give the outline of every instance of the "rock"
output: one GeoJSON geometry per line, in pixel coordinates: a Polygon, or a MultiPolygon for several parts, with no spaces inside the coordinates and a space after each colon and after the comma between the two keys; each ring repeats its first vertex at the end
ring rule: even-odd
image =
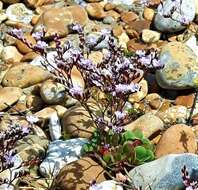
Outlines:
{"type": "Polygon", "coordinates": [[[185,43],[190,49],[191,47],[191,49],[195,54],[198,58],[198,50],[197,39],[194,35],[190,37],[185,43]]]}
{"type": "Polygon", "coordinates": [[[112,31],[114,36],[118,38],[120,36],[121,36],[122,33],[124,33],[124,30],[122,26],[121,25],[118,25],[114,26],[112,31]]]}
{"type": "Polygon", "coordinates": [[[62,126],[64,134],[66,134],[72,137],[78,137],[87,138],[91,137],[95,129],[95,127],[93,122],[89,116],[88,112],[82,107],[76,106],[73,107],[67,110],[62,119],[62,126]]]}
{"type": "Polygon", "coordinates": [[[100,165],[90,158],[88,157],[83,157],[82,159],[75,161],[65,166],[60,172],[57,176],[55,180],[54,179],[54,183],[52,186],[52,190],[54,190],[57,188],[61,190],[73,190],[88,189],[91,181],[94,179],[98,183],[99,183],[106,180],[104,174],[104,170],[100,165]]]}
{"type": "Polygon", "coordinates": [[[179,2],[176,7],[178,9],[172,14],[172,18],[168,17],[169,18],[160,15],[161,11],[164,14],[168,14],[173,7],[174,7],[174,2],[173,4],[172,0],[165,0],[163,3],[163,7],[161,4],[158,6],[157,13],[154,20],[154,24],[157,29],[162,32],[177,32],[183,30],[186,26],[181,23],[183,17],[184,17],[190,22],[194,19],[195,15],[195,5],[194,0],[183,0],[181,4],[181,6],[179,2]]]}
{"type": "Polygon", "coordinates": [[[26,104],[27,108],[32,110],[33,111],[37,111],[41,110],[44,106],[45,103],[43,101],[39,96],[33,95],[28,95],[26,98],[26,104]]]}
{"type": "Polygon", "coordinates": [[[161,158],[145,164],[136,167],[129,172],[130,177],[133,179],[133,182],[136,187],[140,187],[141,185],[142,189],[144,189],[150,185],[150,188],[154,190],[170,190],[183,189],[184,187],[182,179],[181,169],[185,166],[186,166],[188,171],[189,171],[189,175],[197,173],[197,168],[198,156],[194,154],[186,153],[188,154],[172,154],[165,156],[161,158]]]}
{"type": "Polygon", "coordinates": [[[128,7],[126,8],[130,9],[135,1],[136,0],[115,0],[113,1],[109,0],[106,2],[109,2],[115,5],[119,5],[124,7],[128,7]]]}
{"type": "Polygon", "coordinates": [[[34,32],[35,31],[39,31],[43,25],[47,30],[46,36],[49,37],[55,33],[57,33],[59,36],[64,37],[69,33],[68,26],[69,25],[76,22],[82,25],[83,27],[88,21],[88,17],[86,11],[81,7],[77,5],[73,5],[73,6],[58,8],[52,8],[47,10],[43,13],[39,19],[37,24],[36,24],[34,32]]]}
{"type": "Polygon", "coordinates": [[[196,0],[194,0],[194,1],[196,8],[196,15],[198,15],[198,1],[196,0]]]}
{"type": "Polygon", "coordinates": [[[22,90],[20,88],[14,87],[3,87],[5,88],[0,88],[0,111],[1,111],[7,108],[12,105],[18,101],[22,94],[22,90]]]}
{"type": "Polygon", "coordinates": [[[155,11],[153,9],[146,7],[144,9],[143,15],[146,20],[152,21],[155,15],[155,11]]]}
{"type": "Polygon", "coordinates": [[[63,101],[65,96],[65,86],[62,84],[51,81],[47,81],[43,83],[40,90],[40,94],[44,102],[46,102],[48,104],[55,104],[59,103],[63,101]]]}
{"type": "Polygon", "coordinates": [[[14,4],[20,2],[20,0],[2,0],[2,2],[10,4],[14,4]]]}
{"type": "Polygon", "coordinates": [[[134,52],[135,51],[139,50],[143,50],[147,48],[148,46],[144,43],[137,39],[131,39],[133,40],[129,40],[127,44],[127,47],[128,51],[134,52]]]}
{"type": "Polygon", "coordinates": [[[147,20],[140,20],[136,21],[130,22],[127,24],[129,24],[129,28],[132,29],[133,29],[139,33],[139,34],[142,33],[143,30],[145,29],[149,29],[150,27],[151,22],[147,20]]]}
{"type": "Polygon", "coordinates": [[[152,94],[148,94],[145,98],[145,101],[148,102],[148,103],[152,109],[159,109],[160,107],[161,105],[162,107],[162,99],[159,94],[155,93],[150,93],[152,94]]]}
{"type": "Polygon", "coordinates": [[[160,118],[151,113],[147,113],[143,115],[139,117],[139,118],[132,122],[128,124],[124,127],[127,130],[131,130],[140,129],[143,133],[145,137],[149,137],[154,135],[158,133],[159,132],[164,129],[164,125],[160,118]]]}
{"type": "Polygon", "coordinates": [[[46,150],[49,143],[48,139],[42,137],[42,138],[36,135],[28,135],[21,140],[17,141],[16,148],[18,154],[22,159],[24,161],[29,161],[33,159],[34,159],[39,156],[40,157],[44,157],[45,155],[45,150],[46,150]]]}
{"type": "Polygon", "coordinates": [[[145,28],[142,32],[142,40],[146,43],[154,43],[160,40],[160,38],[161,34],[158,32],[146,29],[145,28]]]}
{"type": "Polygon", "coordinates": [[[55,112],[50,116],[49,121],[49,128],[50,136],[52,140],[52,141],[60,139],[61,135],[61,127],[60,120],[58,116],[57,112],[55,112]]]}
{"type": "Polygon", "coordinates": [[[187,108],[191,108],[193,106],[194,98],[195,98],[194,94],[190,94],[190,95],[179,96],[176,98],[174,103],[177,105],[181,105],[187,107],[187,108]]]}
{"type": "Polygon", "coordinates": [[[1,10],[1,7],[0,9],[0,25],[3,21],[7,20],[7,16],[5,12],[1,10]]]}
{"type": "Polygon", "coordinates": [[[127,49],[127,44],[130,39],[129,38],[127,34],[126,33],[126,32],[122,33],[118,38],[118,45],[123,48],[126,49],[127,49]]]}
{"type": "Polygon", "coordinates": [[[25,0],[26,5],[32,8],[36,8],[45,4],[45,5],[48,4],[52,3],[55,1],[53,0],[25,0]]]}
{"type": "Polygon", "coordinates": [[[52,114],[53,116],[54,112],[58,114],[59,118],[62,118],[64,114],[67,110],[68,109],[60,105],[53,105],[55,106],[50,106],[43,109],[38,112],[35,113],[35,116],[40,117],[38,118],[42,121],[43,120],[49,120],[51,116],[52,114]]]}
{"type": "Polygon", "coordinates": [[[15,63],[20,62],[23,56],[23,55],[19,53],[19,52],[15,46],[8,46],[4,47],[1,53],[1,57],[4,62],[8,64],[12,64],[15,63]]]}
{"type": "Polygon", "coordinates": [[[96,19],[103,19],[106,15],[101,4],[99,3],[89,3],[88,5],[87,3],[86,10],[87,12],[90,17],[96,19]]]}
{"type": "Polygon", "coordinates": [[[88,59],[90,59],[94,64],[98,64],[102,62],[103,58],[103,53],[99,51],[93,51],[88,55],[88,59]]]}
{"type": "Polygon", "coordinates": [[[156,147],[156,151],[155,154],[157,158],[169,154],[188,153],[195,153],[197,150],[197,146],[196,137],[193,131],[190,127],[183,124],[176,124],[178,125],[174,125],[169,128],[163,133],[161,138],[159,142],[156,147]]]}
{"type": "Polygon", "coordinates": [[[51,142],[48,148],[46,157],[40,165],[39,169],[41,173],[44,177],[49,177],[56,176],[64,166],[70,163],[79,159],[82,155],[82,148],[84,144],[88,143],[88,139],[78,138],[76,139],[71,139],[66,141],[58,140],[51,142]]]}
{"type": "Polygon", "coordinates": [[[96,184],[96,188],[98,188],[100,190],[123,190],[123,188],[120,184],[119,186],[116,181],[111,180],[107,180],[107,181],[102,182],[98,184],[96,184]]]}
{"type": "Polygon", "coordinates": [[[106,24],[112,24],[116,22],[116,21],[113,17],[109,16],[105,16],[104,20],[103,18],[103,23],[106,24]]]}
{"type": "Polygon", "coordinates": [[[173,106],[163,111],[164,110],[159,110],[159,112],[157,114],[158,118],[159,116],[160,118],[164,123],[168,124],[181,123],[185,123],[188,117],[188,112],[186,107],[185,106],[181,106],[179,105],[177,106],[173,106]]]}
{"type": "Polygon", "coordinates": [[[146,80],[144,79],[142,79],[139,83],[140,87],[141,87],[140,91],[137,92],[130,95],[129,94],[129,98],[128,100],[132,103],[136,102],[140,102],[141,100],[145,98],[148,92],[148,84],[146,80]]]}
{"type": "Polygon", "coordinates": [[[21,22],[27,24],[29,24],[30,23],[33,16],[33,12],[31,10],[27,9],[25,5],[22,3],[16,3],[11,5],[7,8],[6,13],[7,15],[9,20],[16,22],[21,22]]]}
{"type": "Polygon", "coordinates": [[[198,64],[196,55],[195,55],[191,49],[184,44],[180,42],[171,42],[163,46],[163,47],[160,54],[160,61],[165,64],[164,68],[156,72],[156,78],[158,83],[162,88],[171,89],[185,89],[192,88],[195,86],[197,78],[198,78],[198,64]]]}
{"type": "Polygon", "coordinates": [[[37,66],[30,65],[26,63],[20,63],[22,64],[18,64],[11,67],[5,75],[2,82],[2,85],[8,87],[19,87],[23,88],[28,87],[35,84],[42,82],[50,78],[51,74],[43,69],[37,66]]]}
{"type": "Polygon", "coordinates": [[[133,12],[129,11],[131,12],[123,12],[121,15],[121,19],[124,23],[129,24],[129,23],[134,21],[138,19],[138,15],[133,12]]]}
{"type": "Polygon", "coordinates": [[[1,84],[4,77],[6,73],[9,69],[9,65],[5,64],[0,64],[0,84],[1,84]]]}

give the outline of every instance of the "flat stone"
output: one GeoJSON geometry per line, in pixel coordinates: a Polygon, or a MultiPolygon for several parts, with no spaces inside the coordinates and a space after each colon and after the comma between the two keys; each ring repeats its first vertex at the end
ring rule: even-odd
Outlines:
{"type": "Polygon", "coordinates": [[[193,131],[190,127],[183,124],[176,124],[178,125],[174,125],[169,128],[163,133],[161,138],[159,142],[156,147],[156,151],[155,154],[157,158],[161,157],[162,156],[170,154],[189,153],[195,153],[197,150],[197,146],[196,137],[193,131]]]}
{"type": "Polygon", "coordinates": [[[171,89],[185,89],[192,88],[196,86],[196,82],[198,78],[198,64],[196,55],[195,55],[191,49],[184,44],[180,42],[171,42],[162,47],[162,49],[160,55],[160,61],[165,64],[164,68],[156,72],[156,78],[158,83],[162,88],[171,89]]]}
{"type": "Polygon", "coordinates": [[[142,189],[144,189],[150,185],[150,188],[154,190],[170,190],[183,189],[184,187],[182,179],[181,169],[185,166],[186,166],[189,173],[189,175],[194,174],[196,175],[198,168],[197,164],[198,160],[198,156],[195,154],[187,153],[185,154],[172,154],[165,156],[161,158],[145,164],[136,167],[129,172],[130,177],[133,179],[133,182],[136,187],[140,187],[141,185],[142,189]]]}
{"type": "Polygon", "coordinates": [[[50,143],[46,155],[47,153],[46,157],[40,165],[39,169],[41,173],[44,177],[56,176],[64,166],[70,163],[79,159],[82,155],[82,148],[84,144],[88,143],[88,140],[83,138],[78,138],[76,139],[71,139],[66,141],[58,140],[54,141],[50,143]]]}

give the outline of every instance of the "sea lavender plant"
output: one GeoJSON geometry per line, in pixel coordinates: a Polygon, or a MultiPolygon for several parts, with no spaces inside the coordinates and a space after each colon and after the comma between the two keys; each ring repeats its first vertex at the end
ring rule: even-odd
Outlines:
{"type": "Polygon", "coordinates": [[[79,24],[72,24],[69,29],[78,34],[80,43],[78,48],[73,47],[71,42],[67,41],[62,45],[58,35],[54,33],[53,40],[55,43],[55,55],[52,62],[49,60],[47,55],[50,49],[45,39],[45,31],[31,34],[37,42],[36,45],[30,43],[25,39],[21,30],[14,29],[8,33],[24,43],[34,51],[41,54],[44,60],[41,64],[54,75],[55,80],[65,85],[65,91],[72,97],[78,100],[88,113],[95,125],[96,129],[90,144],[88,144],[85,148],[87,152],[93,152],[95,156],[103,159],[102,163],[111,163],[117,159],[116,164],[112,164],[112,167],[117,167],[116,172],[123,168],[130,160],[130,165],[135,160],[137,164],[153,158],[153,155],[150,142],[144,137],[140,131],[129,133],[125,131],[124,127],[126,123],[130,122],[131,118],[127,110],[125,110],[125,105],[128,100],[130,94],[137,92],[140,90],[139,82],[147,72],[162,68],[163,66],[158,57],[158,52],[154,49],[150,49],[146,51],[139,51],[135,52],[134,56],[126,56],[125,50],[118,46],[115,40],[112,36],[110,30],[102,30],[101,35],[97,38],[94,37],[86,39],[83,29],[79,24]],[[99,63],[95,64],[88,58],[93,49],[104,40],[107,40],[108,46],[103,56],[103,60],[99,63]],[[81,86],[74,83],[72,79],[72,69],[77,68],[81,75],[84,81],[84,86],[81,86]],[[103,101],[99,98],[98,94],[102,94],[104,96],[103,101]],[[140,155],[138,159],[134,159],[134,154],[140,155]],[[126,153],[123,158],[119,156],[125,151],[126,153]],[[110,152],[115,155],[105,155],[110,152]],[[121,143],[122,147],[119,147],[119,143],[121,143]]]}

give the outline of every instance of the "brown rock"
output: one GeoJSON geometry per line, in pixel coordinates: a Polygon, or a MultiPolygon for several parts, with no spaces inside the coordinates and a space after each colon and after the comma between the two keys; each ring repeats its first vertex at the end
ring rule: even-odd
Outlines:
{"type": "Polygon", "coordinates": [[[143,50],[147,48],[148,46],[144,43],[137,39],[131,39],[133,40],[129,40],[127,44],[127,49],[132,52],[139,50],[143,50]]]}
{"type": "Polygon", "coordinates": [[[22,94],[22,90],[20,88],[14,87],[3,87],[5,88],[0,88],[0,111],[1,111],[7,108],[12,105],[18,101],[22,94]]]}
{"type": "Polygon", "coordinates": [[[40,56],[36,53],[34,52],[30,52],[26,54],[25,54],[21,60],[21,62],[30,62],[36,58],[38,56],[40,56]]]}
{"type": "Polygon", "coordinates": [[[72,137],[79,137],[90,138],[92,135],[95,128],[94,124],[90,117],[88,113],[83,107],[75,106],[71,108],[67,110],[67,111],[64,115],[62,121],[62,125],[64,133],[69,135],[72,137]]]}
{"type": "Polygon", "coordinates": [[[137,32],[133,29],[127,28],[126,31],[127,35],[131,38],[137,38],[138,40],[139,36],[138,32],[137,32]]]}
{"type": "Polygon", "coordinates": [[[99,183],[106,180],[105,177],[104,173],[104,169],[97,163],[95,161],[88,157],[84,157],[77,161],[71,163],[65,166],[60,172],[57,176],[52,186],[52,190],[57,190],[55,189],[64,190],[85,190],[89,189],[90,183],[94,178],[98,184],[99,183]]]}
{"type": "Polygon", "coordinates": [[[135,30],[136,31],[140,34],[142,31],[142,30],[146,29],[150,29],[150,26],[151,22],[147,20],[140,20],[136,21],[132,21],[128,23],[130,28],[135,30]]]}
{"type": "Polygon", "coordinates": [[[120,18],[120,14],[113,10],[108,10],[110,11],[105,12],[105,16],[107,17],[111,17],[115,19],[116,20],[118,20],[120,18]]]}
{"type": "Polygon", "coordinates": [[[105,3],[104,10],[106,11],[113,10],[116,6],[116,5],[111,3],[107,3],[106,5],[105,3]]]}
{"type": "Polygon", "coordinates": [[[158,109],[162,104],[162,99],[157,93],[153,93],[148,95],[147,95],[145,99],[149,104],[151,107],[151,108],[156,109],[158,109]]]}
{"type": "Polygon", "coordinates": [[[169,129],[168,129],[165,131],[156,147],[156,151],[155,153],[157,158],[169,154],[190,153],[195,153],[197,149],[197,146],[196,139],[195,135],[190,127],[183,124],[179,124],[171,126],[169,129]]]}
{"type": "Polygon", "coordinates": [[[129,24],[129,23],[138,19],[138,15],[133,12],[129,11],[131,12],[123,12],[121,15],[121,20],[127,24],[129,24]]]}
{"type": "Polygon", "coordinates": [[[32,8],[36,8],[45,4],[46,6],[46,4],[50,4],[54,2],[54,0],[25,0],[27,6],[28,6],[32,8]]]}
{"type": "Polygon", "coordinates": [[[26,104],[27,108],[32,110],[33,111],[37,111],[41,110],[44,106],[45,103],[43,101],[39,96],[33,95],[28,95],[26,98],[26,104]]]}
{"type": "Polygon", "coordinates": [[[86,6],[86,10],[88,14],[91,18],[98,19],[103,19],[106,15],[102,6],[100,3],[90,3],[86,6]]]}
{"type": "Polygon", "coordinates": [[[153,9],[146,7],[145,8],[143,14],[144,18],[147,20],[152,21],[154,17],[155,13],[153,9]]]}
{"type": "Polygon", "coordinates": [[[189,94],[191,95],[182,96],[178,96],[175,101],[174,103],[177,105],[182,105],[188,108],[191,108],[193,106],[194,98],[195,98],[194,94],[189,94]]]}
{"type": "Polygon", "coordinates": [[[114,36],[118,38],[120,35],[121,37],[121,35],[124,31],[123,27],[121,25],[117,25],[115,26],[114,26],[112,31],[114,36]]]}
{"type": "Polygon", "coordinates": [[[40,29],[42,25],[48,30],[46,31],[46,36],[49,37],[53,34],[56,33],[62,37],[66,36],[69,32],[68,27],[69,24],[76,22],[82,25],[83,26],[87,23],[88,19],[86,11],[81,7],[77,5],[72,6],[59,8],[52,8],[47,10],[43,13],[39,19],[39,20],[35,27],[35,31],[41,30],[40,29]]]}

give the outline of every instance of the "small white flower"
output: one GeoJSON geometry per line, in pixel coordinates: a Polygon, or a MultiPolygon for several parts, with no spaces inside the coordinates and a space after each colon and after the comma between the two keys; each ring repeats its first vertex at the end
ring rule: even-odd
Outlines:
{"type": "Polygon", "coordinates": [[[29,123],[33,124],[39,121],[38,117],[34,115],[28,115],[27,114],[26,119],[29,123]]]}

